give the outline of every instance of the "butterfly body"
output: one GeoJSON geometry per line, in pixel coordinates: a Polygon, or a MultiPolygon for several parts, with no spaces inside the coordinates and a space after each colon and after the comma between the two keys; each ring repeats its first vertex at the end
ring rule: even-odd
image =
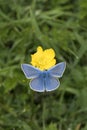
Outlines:
{"type": "Polygon", "coordinates": [[[58,78],[62,77],[63,73],[65,69],[66,63],[64,62],[62,62],[58,64],[48,70],[46,70],[42,71],[28,64],[22,64],[21,67],[26,77],[26,78],[31,79],[30,84],[30,88],[35,91],[39,92],[50,91],[57,89],[59,87],[60,83],[58,79],[58,78]]]}
{"type": "Polygon", "coordinates": [[[41,72],[43,73],[41,74],[44,79],[47,77],[47,71],[46,70],[41,72]]]}

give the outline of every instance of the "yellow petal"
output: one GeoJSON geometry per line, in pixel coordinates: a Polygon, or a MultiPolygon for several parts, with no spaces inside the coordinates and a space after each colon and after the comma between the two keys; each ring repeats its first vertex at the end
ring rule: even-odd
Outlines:
{"type": "Polygon", "coordinates": [[[38,46],[37,49],[38,52],[42,52],[43,50],[41,46],[38,46]]]}
{"type": "Polygon", "coordinates": [[[48,69],[55,65],[56,63],[56,59],[54,59],[51,61],[46,65],[45,66],[46,69],[48,69]]]}
{"type": "Polygon", "coordinates": [[[55,65],[56,61],[57,60],[53,57],[55,57],[55,53],[53,49],[47,49],[43,51],[42,47],[40,45],[37,49],[37,52],[32,55],[31,56],[31,60],[32,58],[31,63],[32,65],[40,69],[40,70],[44,70],[48,69],[53,66],[55,65]]]}

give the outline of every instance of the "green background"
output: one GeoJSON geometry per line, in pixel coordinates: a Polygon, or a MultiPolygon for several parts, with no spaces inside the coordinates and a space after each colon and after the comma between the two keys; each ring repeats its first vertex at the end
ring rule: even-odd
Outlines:
{"type": "Polygon", "coordinates": [[[87,0],[27,0],[0,0],[0,130],[87,130],[87,0]],[[30,63],[31,59],[31,54],[35,53],[38,46],[42,46],[44,50],[45,49],[54,48],[56,55],[57,63],[65,61],[67,65],[66,70],[63,76],[60,80],[61,83],[59,88],[56,90],[51,92],[41,93],[35,92],[30,89],[29,84],[29,80],[26,79],[21,69],[21,63],[30,63]]]}

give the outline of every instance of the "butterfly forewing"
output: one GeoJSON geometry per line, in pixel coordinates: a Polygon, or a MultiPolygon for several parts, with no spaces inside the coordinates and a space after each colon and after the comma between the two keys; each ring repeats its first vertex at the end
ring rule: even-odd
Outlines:
{"type": "Polygon", "coordinates": [[[61,62],[61,63],[55,65],[55,66],[48,70],[48,71],[50,74],[51,75],[55,77],[59,77],[58,78],[62,77],[63,74],[66,66],[66,63],[65,62],[61,62]]]}
{"type": "Polygon", "coordinates": [[[40,70],[28,64],[22,64],[21,67],[27,79],[28,78],[29,79],[34,78],[39,76],[41,72],[40,70]]]}

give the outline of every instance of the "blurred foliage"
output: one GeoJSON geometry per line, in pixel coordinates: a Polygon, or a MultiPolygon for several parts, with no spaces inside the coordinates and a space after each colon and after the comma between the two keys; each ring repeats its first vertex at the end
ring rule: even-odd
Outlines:
{"type": "Polygon", "coordinates": [[[87,130],[87,0],[26,0],[0,0],[0,130],[61,130],[87,130]],[[21,63],[29,63],[31,60],[31,56],[36,50],[36,49],[40,44],[44,49],[51,48],[55,49],[57,62],[66,61],[67,67],[63,77],[60,79],[61,83],[60,88],[55,91],[48,93],[40,93],[34,92],[29,88],[28,81],[22,72],[20,67],[21,63]]]}

